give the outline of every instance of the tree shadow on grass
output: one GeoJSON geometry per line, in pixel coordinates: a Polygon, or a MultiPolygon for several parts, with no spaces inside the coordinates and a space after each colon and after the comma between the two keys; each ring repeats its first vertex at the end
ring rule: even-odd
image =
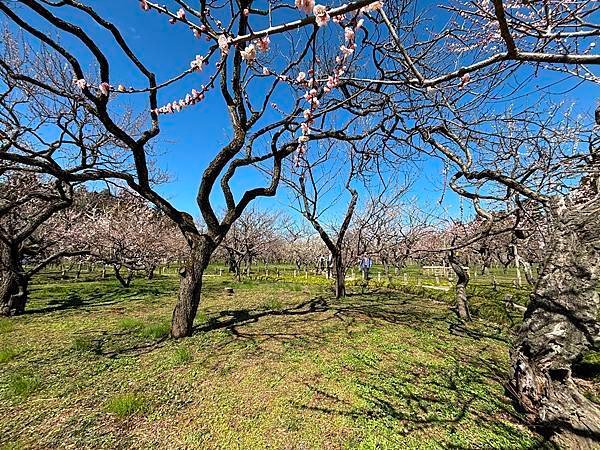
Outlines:
{"type": "Polygon", "coordinates": [[[171,292],[171,288],[165,287],[148,285],[132,286],[128,288],[123,288],[119,286],[98,288],[81,292],[80,286],[73,285],[64,295],[53,295],[54,298],[35,302],[37,307],[28,307],[23,315],[32,315],[80,309],[87,310],[120,304],[128,301],[167,295],[171,292]]]}
{"type": "Polygon", "coordinates": [[[470,364],[456,363],[452,366],[425,365],[425,369],[390,371],[374,362],[352,368],[350,377],[336,377],[335,383],[345,385],[343,397],[320,386],[306,383],[307,388],[312,392],[312,397],[308,404],[298,404],[296,408],[321,414],[347,417],[363,433],[371,434],[382,448],[397,448],[404,437],[415,439],[426,438],[445,448],[460,449],[483,448],[499,448],[507,442],[514,442],[515,448],[532,449],[555,448],[542,436],[530,436],[525,431],[525,423],[512,407],[509,400],[492,387],[486,372],[470,364]],[[348,396],[348,389],[354,395],[348,396]],[[466,440],[468,445],[461,444],[466,440]],[[527,440],[532,441],[525,446],[527,440]]]}
{"type": "MultiPolygon", "coordinates": [[[[486,448],[488,439],[500,444],[514,440],[535,441],[529,448],[554,448],[539,436],[530,434],[518,425],[525,425],[501,387],[507,376],[505,362],[482,352],[493,342],[507,343],[500,328],[492,327],[488,330],[483,322],[477,327],[457,323],[445,304],[433,305],[420,301],[408,300],[400,294],[383,292],[362,296],[353,296],[340,300],[317,297],[285,308],[257,310],[245,309],[219,311],[195,329],[195,333],[207,333],[219,330],[229,331],[229,337],[222,345],[249,339],[259,352],[271,351],[272,346],[260,344],[274,340],[292,340],[305,337],[309,331],[319,330],[316,321],[352,324],[358,321],[376,326],[381,322],[419,330],[445,330],[450,324],[450,333],[472,342],[479,342],[475,351],[472,346],[461,350],[459,340],[444,363],[422,362],[423,367],[390,370],[376,362],[362,361],[356,366],[351,364],[346,368],[351,386],[359,399],[350,402],[337,396],[335,392],[327,392],[323,385],[307,385],[320,400],[296,407],[321,413],[344,416],[361,423],[364,429],[393,427],[396,434],[426,436],[429,428],[442,430],[448,439],[441,444],[446,448],[475,448],[461,443],[461,439],[469,439],[468,432],[461,429],[467,424],[472,430],[479,430],[480,448],[486,448]],[[281,323],[260,327],[256,325],[267,318],[283,316],[294,319],[280,333],[281,323]],[[305,321],[312,324],[307,328],[297,325],[305,321]]],[[[326,345],[327,333],[321,330],[317,335],[320,346],[326,345]]],[[[448,351],[436,347],[432,352],[448,351]]],[[[517,448],[528,448],[524,445],[517,448]]]]}
{"type": "MultiPolygon", "coordinates": [[[[433,309],[425,309],[416,307],[404,299],[386,294],[378,296],[371,295],[367,298],[359,298],[336,300],[318,296],[306,301],[283,308],[271,309],[248,309],[224,310],[214,313],[203,323],[194,327],[194,333],[207,333],[213,331],[224,330],[229,333],[229,338],[220,342],[220,348],[240,340],[250,341],[257,350],[265,350],[269,346],[259,347],[263,344],[272,341],[286,342],[303,339],[306,345],[310,338],[315,345],[325,340],[326,336],[317,328],[317,323],[324,327],[328,323],[345,326],[347,331],[357,322],[368,323],[385,322],[415,328],[422,328],[440,323],[447,317],[447,312],[433,309]],[[276,332],[263,326],[256,326],[264,320],[277,317],[286,317],[291,319],[283,332],[276,332]]],[[[279,324],[274,327],[283,326],[279,324]]]]}
{"type": "Polygon", "coordinates": [[[92,332],[87,332],[76,337],[76,348],[71,350],[88,352],[98,356],[110,358],[116,358],[122,356],[139,356],[143,354],[149,353],[161,347],[166,343],[168,336],[162,336],[158,338],[143,339],[131,331],[113,332],[104,331],[92,332]]]}

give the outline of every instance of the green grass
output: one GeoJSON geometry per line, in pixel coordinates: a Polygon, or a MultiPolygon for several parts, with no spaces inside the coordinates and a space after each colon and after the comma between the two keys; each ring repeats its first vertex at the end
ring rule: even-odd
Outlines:
{"type": "Polygon", "coordinates": [[[172,359],[174,364],[179,365],[184,365],[192,361],[192,354],[189,348],[183,347],[179,347],[174,350],[172,359]]]}
{"type": "Polygon", "coordinates": [[[502,311],[503,293],[476,286],[471,291],[476,319],[467,331],[461,328],[450,310],[449,292],[430,290],[411,284],[394,291],[370,284],[364,291],[360,284],[348,287],[353,295],[341,300],[332,299],[329,281],[315,275],[245,280],[239,284],[227,276],[206,276],[196,330],[192,338],[176,341],[168,339],[169,320],[177,293],[177,271],[150,281],[138,279],[130,289],[122,290],[112,278],[101,281],[84,272],[80,281],[58,280],[47,274],[32,284],[31,314],[0,321],[1,349],[23,349],[0,364],[0,447],[15,448],[146,448],[260,449],[267,448],[348,449],[542,448],[541,437],[526,428],[502,388],[508,369],[508,342],[519,317],[502,311]],[[229,285],[236,290],[231,297],[223,291],[229,285]]]}
{"type": "Polygon", "coordinates": [[[13,328],[13,322],[9,319],[10,318],[0,317],[0,334],[9,333],[13,328]]]}
{"type": "Polygon", "coordinates": [[[145,399],[141,396],[131,393],[113,397],[107,402],[106,409],[109,412],[120,418],[124,418],[137,413],[140,413],[147,409],[147,404],[145,399]]]}
{"type": "Polygon", "coordinates": [[[8,380],[4,388],[6,395],[9,399],[23,400],[33,394],[40,386],[41,382],[37,375],[30,372],[24,372],[22,373],[14,373],[9,375],[8,380]]]}
{"type": "Polygon", "coordinates": [[[281,299],[276,297],[271,297],[266,300],[262,305],[263,309],[274,310],[280,309],[283,307],[283,303],[281,299]]]}
{"type": "Polygon", "coordinates": [[[140,335],[145,338],[155,340],[165,338],[169,336],[170,330],[170,323],[167,319],[159,322],[146,324],[140,331],[140,335]]]}
{"type": "Polygon", "coordinates": [[[18,355],[19,352],[13,347],[6,347],[1,349],[0,350],[0,364],[2,364],[6,363],[11,360],[18,355]]]}
{"type": "Polygon", "coordinates": [[[100,342],[88,336],[78,336],[73,339],[71,346],[72,350],[76,352],[87,352],[98,353],[100,350],[100,342]]]}
{"type": "Polygon", "coordinates": [[[136,331],[142,329],[144,325],[143,321],[137,318],[124,318],[118,322],[118,328],[125,331],[136,331]]]}

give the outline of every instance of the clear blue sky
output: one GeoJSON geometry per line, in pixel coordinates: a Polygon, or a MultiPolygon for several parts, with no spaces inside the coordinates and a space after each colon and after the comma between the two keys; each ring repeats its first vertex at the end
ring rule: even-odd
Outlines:
{"type": "MultiPolygon", "coordinates": [[[[217,92],[210,92],[205,101],[176,114],[161,116],[161,133],[156,141],[160,166],[171,174],[172,181],[158,189],[178,207],[196,216],[198,212],[195,198],[202,171],[221,147],[226,143],[230,134],[230,129],[221,97],[217,92]]],[[[196,40],[184,26],[169,24],[166,17],[153,12],[142,12],[137,0],[87,0],[89,4],[118,27],[141,60],[156,73],[159,81],[167,79],[187,68],[191,59],[206,48],[204,40],[196,40]]],[[[413,190],[420,203],[432,204],[440,198],[439,188],[442,166],[439,161],[431,160],[422,165],[423,170],[413,190]]],[[[118,85],[122,80],[132,83],[131,66],[113,46],[105,46],[106,39],[98,26],[90,22],[85,25],[86,29],[104,49],[113,66],[111,84],[118,85]]],[[[160,92],[159,105],[181,97],[182,93],[205,82],[212,71],[208,69],[200,73],[196,73],[160,92]]],[[[595,105],[595,100],[600,94],[599,89],[588,83],[585,87],[568,94],[565,100],[576,102],[578,110],[589,113],[595,105]]],[[[245,173],[243,177],[234,180],[233,185],[235,191],[262,183],[261,175],[245,173]]],[[[275,200],[262,201],[263,205],[281,207],[288,202],[288,196],[282,191],[275,200]]],[[[451,211],[457,212],[458,198],[449,193],[446,202],[451,211]]],[[[544,84],[553,80],[553,76],[545,75],[535,83],[544,84]]],[[[535,95],[520,99],[524,103],[536,101],[535,95]]],[[[434,18],[434,26],[444,20],[441,15],[434,18]]],[[[64,37],[62,41],[73,45],[74,41],[64,37]]],[[[294,0],[284,0],[292,5],[294,0]]],[[[215,197],[217,203],[221,200],[215,197]]]]}

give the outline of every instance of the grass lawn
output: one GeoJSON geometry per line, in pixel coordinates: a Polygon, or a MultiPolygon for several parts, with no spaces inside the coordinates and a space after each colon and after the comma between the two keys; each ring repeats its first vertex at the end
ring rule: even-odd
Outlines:
{"type": "Polygon", "coordinates": [[[0,321],[0,448],[76,448],[329,449],[439,449],[452,448],[511,449],[542,448],[541,438],[524,427],[501,386],[508,364],[509,317],[480,291],[474,297],[475,309],[496,321],[477,320],[467,329],[459,325],[441,293],[425,294],[419,290],[359,289],[342,301],[333,299],[325,282],[305,279],[234,282],[225,277],[206,277],[204,296],[193,337],[176,342],[166,339],[178,278],[167,274],[151,281],[136,279],[130,289],[123,289],[114,281],[54,281],[46,279],[33,285],[28,314],[0,321]],[[224,286],[234,286],[235,295],[225,295],[224,286]]]}

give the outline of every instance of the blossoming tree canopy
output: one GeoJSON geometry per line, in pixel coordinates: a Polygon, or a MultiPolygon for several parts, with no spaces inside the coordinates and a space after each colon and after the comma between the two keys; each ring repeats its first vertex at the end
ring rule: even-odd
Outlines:
{"type": "MultiPolygon", "coordinates": [[[[162,15],[172,26],[189,28],[191,38],[197,39],[200,52],[190,56],[189,68],[150,88],[159,91],[194,73],[201,73],[202,81],[179,98],[170,100],[151,109],[152,116],[177,113],[204,100],[209,90],[214,87],[220,71],[226,70],[226,59],[234,48],[236,57],[241,58],[255,76],[274,79],[281,84],[287,84],[294,90],[304,90],[306,105],[303,111],[298,140],[298,158],[304,154],[314,119],[323,98],[338,86],[340,77],[348,70],[349,60],[357,47],[356,36],[363,25],[368,14],[381,9],[384,2],[360,0],[339,6],[316,4],[311,0],[299,0],[295,2],[297,20],[291,20],[289,11],[284,10],[284,5],[265,5],[266,9],[250,6],[221,18],[223,11],[208,7],[200,11],[183,2],[178,2],[172,6],[141,0],[139,5],[143,11],[162,15]],[[313,25],[319,28],[326,27],[332,23],[339,42],[337,54],[333,64],[324,64],[315,53],[306,63],[306,67],[290,68],[281,64],[271,50],[271,40],[285,32],[313,25]],[[242,16],[248,33],[236,34],[231,25],[238,15],[242,16]]],[[[80,90],[94,93],[108,100],[112,93],[131,94],[143,92],[148,89],[140,86],[127,86],[125,81],[117,83],[106,80],[94,83],[82,77],[75,76],[73,82],[80,90]]],[[[279,105],[272,104],[276,110],[279,105]]]]}

